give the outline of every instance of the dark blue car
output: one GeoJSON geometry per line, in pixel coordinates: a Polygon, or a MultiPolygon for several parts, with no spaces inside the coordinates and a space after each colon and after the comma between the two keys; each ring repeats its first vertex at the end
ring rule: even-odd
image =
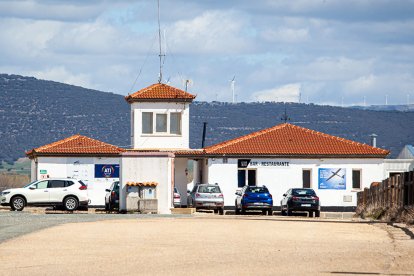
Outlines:
{"type": "Polygon", "coordinates": [[[265,214],[272,215],[273,213],[272,209],[273,207],[273,199],[267,188],[264,186],[261,187],[257,186],[244,186],[241,190],[236,192],[237,196],[235,202],[235,213],[238,214],[242,213],[243,214],[248,210],[261,210],[265,216],[265,214]]]}

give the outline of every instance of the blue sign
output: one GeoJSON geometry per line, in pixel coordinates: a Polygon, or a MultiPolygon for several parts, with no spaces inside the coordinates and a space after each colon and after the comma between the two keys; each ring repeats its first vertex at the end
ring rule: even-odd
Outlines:
{"type": "Polygon", "coordinates": [[[344,168],[319,168],[319,189],[324,189],[345,190],[346,188],[346,169],[344,168]]]}
{"type": "Polygon", "coordinates": [[[116,164],[95,164],[95,178],[119,178],[119,168],[120,166],[116,164]]]}

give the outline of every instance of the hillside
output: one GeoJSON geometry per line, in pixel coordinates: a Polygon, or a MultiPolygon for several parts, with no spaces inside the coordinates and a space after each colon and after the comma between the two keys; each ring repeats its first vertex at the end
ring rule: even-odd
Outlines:
{"type": "MultiPolygon", "coordinates": [[[[50,81],[41,80],[31,77],[25,77],[14,75],[0,74],[0,160],[11,162],[23,156],[25,151],[78,133],[123,147],[130,147],[130,125],[129,106],[125,101],[123,96],[50,81]]],[[[411,126],[414,119],[414,112],[388,111],[378,111],[292,103],[240,103],[236,104],[213,102],[195,102],[191,105],[190,124],[190,147],[195,148],[201,147],[202,126],[204,122],[208,122],[206,145],[209,145],[281,123],[280,119],[286,107],[291,123],[301,126],[365,143],[369,143],[369,134],[374,133],[378,134],[378,146],[392,151],[392,156],[396,156],[405,144],[414,144],[414,130],[411,126]]]]}

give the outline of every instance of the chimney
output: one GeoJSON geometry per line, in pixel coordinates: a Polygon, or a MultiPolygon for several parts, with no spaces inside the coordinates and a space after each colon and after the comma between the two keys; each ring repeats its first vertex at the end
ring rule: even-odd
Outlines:
{"type": "Polygon", "coordinates": [[[371,138],[371,146],[376,147],[376,137],[379,135],[377,135],[373,133],[374,134],[369,135],[371,138]]]}
{"type": "Polygon", "coordinates": [[[202,148],[204,148],[205,142],[206,130],[207,122],[204,122],[203,125],[202,141],[202,148]]]}

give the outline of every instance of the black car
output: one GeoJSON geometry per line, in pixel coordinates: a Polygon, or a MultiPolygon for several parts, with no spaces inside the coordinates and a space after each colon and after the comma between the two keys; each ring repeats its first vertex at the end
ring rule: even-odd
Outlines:
{"type": "Polygon", "coordinates": [[[115,181],[117,182],[113,182],[109,189],[106,189],[105,202],[105,210],[107,211],[111,211],[115,208],[119,208],[119,181],[115,181]]]}
{"type": "Polygon", "coordinates": [[[314,190],[309,188],[293,188],[288,190],[284,195],[283,193],[283,198],[281,201],[281,207],[282,215],[286,215],[291,216],[293,211],[305,211],[309,212],[309,217],[315,216],[316,217],[320,217],[320,207],[319,198],[316,194],[314,190]]]}

